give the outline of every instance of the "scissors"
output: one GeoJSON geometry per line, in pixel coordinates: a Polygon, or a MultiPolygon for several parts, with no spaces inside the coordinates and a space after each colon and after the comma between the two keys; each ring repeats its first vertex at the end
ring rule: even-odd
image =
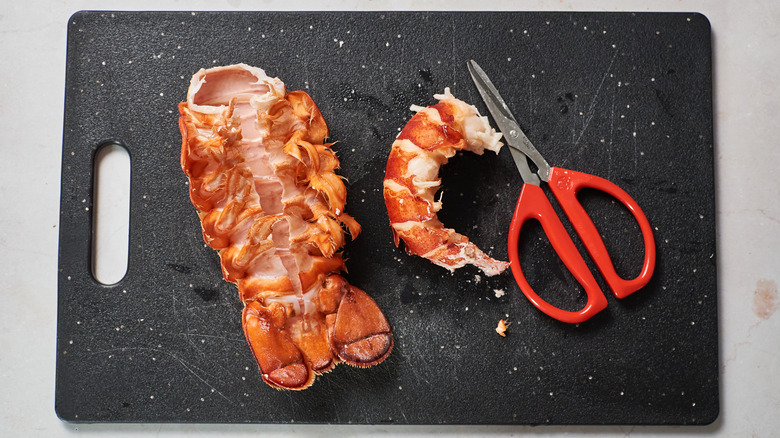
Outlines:
{"type": "Polygon", "coordinates": [[[616,298],[623,298],[644,287],[649,281],[654,271],[656,254],[654,237],[649,222],[636,201],[617,185],[600,177],[576,171],[550,166],[526,136],[491,81],[475,61],[471,60],[468,64],[469,71],[483,99],[506,140],[513,158],[524,182],[511,222],[508,240],[508,254],[513,275],[523,293],[540,310],[551,317],[566,323],[579,323],[589,319],[607,306],[607,299],[541,187],[541,182],[545,181],[616,298]],[[567,311],[554,306],[539,297],[525,278],[519,262],[518,239],[523,225],[532,218],[539,221],[554,250],[587,294],[587,302],[580,311],[567,311]],[[616,273],[612,260],[597,229],[577,198],[577,191],[586,187],[602,191],[617,199],[632,213],[640,228],[644,243],[644,258],[641,271],[635,279],[625,280],[616,273]],[[539,170],[535,174],[528,165],[529,158],[539,170]]]}

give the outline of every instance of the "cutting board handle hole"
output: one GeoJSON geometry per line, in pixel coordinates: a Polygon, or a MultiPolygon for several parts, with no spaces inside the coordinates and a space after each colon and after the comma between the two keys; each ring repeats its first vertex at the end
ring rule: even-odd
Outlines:
{"type": "Polygon", "coordinates": [[[111,285],[123,280],[128,268],[130,193],[130,156],[127,149],[118,142],[109,142],[99,146],[94,159],[94,173],[91,263],[92,275],[99,282],[105,285],[111,285]]]}

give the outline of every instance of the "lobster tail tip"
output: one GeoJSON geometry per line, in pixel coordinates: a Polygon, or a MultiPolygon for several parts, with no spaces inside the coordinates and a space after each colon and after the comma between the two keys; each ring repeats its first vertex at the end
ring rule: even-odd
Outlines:
{"type": "Polygon", "coordinates": [[[345,293],[338,307],[331,333],[332,345],[339,358],[347,364],[358,367],[367,367],[375,365],[383,361],[391,352],[393,345],[393,337],[391,327],[375,301],[362,290],[353,286],[347,285],[345,293]]]}
{"type": "Polygon", "coordinates": [[[266,383],[278,389],[297,390],[307,389],[312,384],[313,380],[307,366],[301,363],[297,363],[273,370],[269,373],[263,373],[262,378],[266,383]]]}
{"type": "Polygon", "coordinates": [[[302,390],[308,387],[313,383],[314,375],[307,364],[305,356],[286,334],[281,331],[275,321],[279,316],[274,316],[272,311],[264,307],[257,302],[251,302],[244,308],[243,321],[244,330],[247,341],[256,359],[261,372],[262,378],[266,383],[278,389],[302,390]]]}
{"type": "Polygon", "coordinates": [[[387,332],[372,335],[366,338],[354,341],[350,343],[342,345],[338,353],[339,357],[347,364],[353,366],[363,368],[375,365],[383,361],[391,352],[393,345],[393,337],[391,333],[387,332]]]}

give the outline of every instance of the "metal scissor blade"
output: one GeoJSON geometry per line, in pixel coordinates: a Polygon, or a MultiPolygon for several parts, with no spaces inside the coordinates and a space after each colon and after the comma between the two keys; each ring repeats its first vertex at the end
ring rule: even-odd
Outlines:
{"type": "Polygon", "coordinates": [[[523,152],[516,148],[510,146],[510,152],[518,170],[524,182],[538,186],[541,184],[539,176],[533,172],[528,164],[528,157],[523,152]]]}
{"type": "MultiPolygon", "coordinates": [[[[504,135],[509,146],[514,150],[521,152],[531,159],[538,168],[538,176],[544,181],[548,181],[550,172],[550,166],[526,136],[497,90],[483,70],[474,60],[470,60],[467,64],[473,80],[488,109],[491,113],[497,125],[504,135]]],[[[526,173],[523,167],[527,167],[527,162],[519,162],[516,156],[515,161],[525,182],[532,183],[533,179],[526,179],[526,173]]],[[[527,173],[532,174],[529,169],[527,173]]],[[[539,185],[538,180],[535,185],[539,185]]]]}
{"type": "Polygon", "coordinates": [[[519,129],[519,125],[506,104],[489,78],[481,68],[474,60],[470,60],[467,64],[471,75],[482,97],[491,113],[502,131],[506,128],[507,130],[514,129],[519,129]]]}

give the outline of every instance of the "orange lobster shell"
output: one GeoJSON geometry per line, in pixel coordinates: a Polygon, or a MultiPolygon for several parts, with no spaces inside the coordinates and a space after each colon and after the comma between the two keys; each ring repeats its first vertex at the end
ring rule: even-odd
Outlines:
{"type": "Polygon", "coordinates": [[[345,243],[345,227],[354,239],[360,231],[360,224],[345,213],[346,191],[343,180],[334,173],[340,163],[327,142],[328,127],[321,113],[309,95],[302,91],[288,92],[280,79],[268,77],[262,69],[241,64],[199,70],[192,78],[186,101],[179,104],[179,124],[182,137],[181,166],[189,181],[189,194],[201,220],[204,241],[218,252],[224,278],[238,286],[239,296],[244,303],[243,326],[246,338],[266,383],[280,389],[303,389],[311,385],[316,375],[329,371],[339,362],[361,367],[378,364],[388,356],[393,346],[392,329],[373,299],[338,275],[346,267],[339,251],[345,243]]]}

